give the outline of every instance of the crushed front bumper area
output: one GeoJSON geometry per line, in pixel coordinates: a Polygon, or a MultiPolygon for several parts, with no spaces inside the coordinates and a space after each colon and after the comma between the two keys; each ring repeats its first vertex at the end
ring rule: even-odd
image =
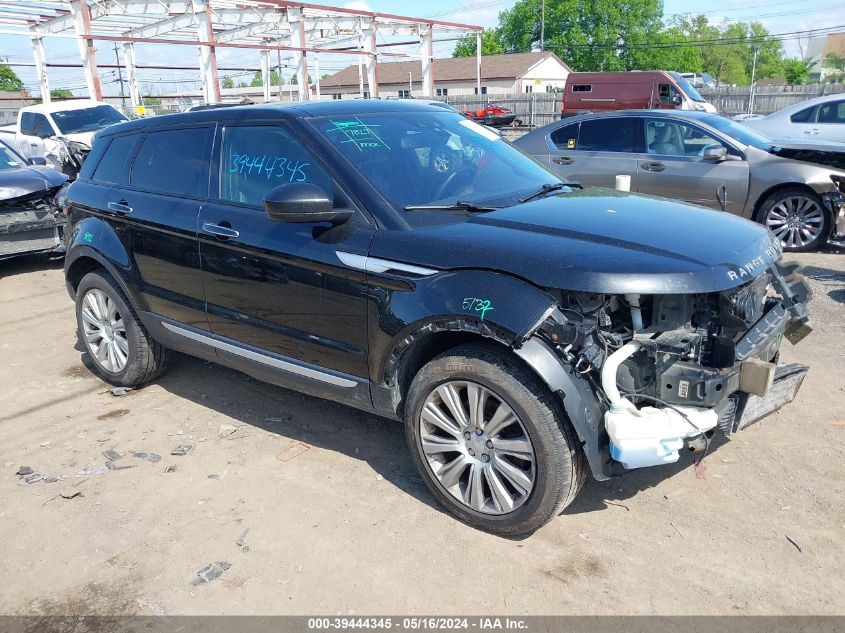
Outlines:
{"type": "Polygon", "coordinates": [[[51,208],[37,209],[18,209],[14,208],[0,208],[0,260],[22,254],[52,251],[62,252],[64,247],[63,238],[63,231],[66,220],[62,214],[51,208]]]}
{"type": "Polygon", "coordinates": [[[806,365],[794,363],[777,366],[771,386],[763,396],[742,392],[736,392],[716,409],[719,415],[718,426],[725,436],[729,437],[734,433],[748,427],[780,409],[793,401],[798,392],[809,369],[806,365]]]}

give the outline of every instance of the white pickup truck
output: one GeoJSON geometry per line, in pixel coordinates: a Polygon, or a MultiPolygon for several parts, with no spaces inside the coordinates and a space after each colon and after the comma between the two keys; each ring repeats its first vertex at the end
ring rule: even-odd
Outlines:
{"type": "Polygon", "coordinates": [[[25,158],[44,157],[56,168],[74,178],[90,149],[94,134],[100,129],[128,120],[123,114],[110,104],[91,100],[70,100],[24,107],[18,112],[17,124],[0,128],[0,138],[25,158]]]}

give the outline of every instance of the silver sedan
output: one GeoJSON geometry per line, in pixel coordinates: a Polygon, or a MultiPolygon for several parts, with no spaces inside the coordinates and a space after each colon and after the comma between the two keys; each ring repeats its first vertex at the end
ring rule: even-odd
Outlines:
{"type": "Polygon", "coordinates": [[[581,182],[585,186],[613,187],[617,174],[631,177],[631,191],[676,199],[733,213],[764,224],[780,239],[786,251],[809,251],[844,231],[845,171],[828,166],[839,164],[842,156],[828,147],[796,143],[782,144],[727,118],[709,113],[647,110],[589,114],[566,118],[531,132],[515,141],[515,145],[545,164],[562,178],[581,182]]]}

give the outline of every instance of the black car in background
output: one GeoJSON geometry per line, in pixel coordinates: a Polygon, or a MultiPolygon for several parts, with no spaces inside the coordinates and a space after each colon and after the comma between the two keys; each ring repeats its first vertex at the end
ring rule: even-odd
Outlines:
{"type": "Polygon", "coordinates": [[[37,158],[26,160],[4,142],[0,141],[0,260],[26,254],[60,252],[64,249],[62,232],[66,221],[56,202],[56,195],[69,178],[58,170],[46,167],[46,160],[37,158]]]}
{"type": "Polygon", "coordinates": [[[575,497],[589,469],[598,480],[620,476],[630,469],[675,461],[684,445],[701,451],[716,431],[730,435],[793,399],[807,367],[776,363],[782,335],[796,343],[810,330],[804,308],[810,293],[793,266],[780,264],[780,245],[763,227],[737,217],[654,198],[569,186],[496,135],[454,112],[409,101],[356,101],[214,109],[126,123],[102,131],[68,197],[71,224],[65,270],[68,289],[75,301],[79,336],[99,376],[115,385],[137,386],[164,372],[168,350],[177,350],[233,367],[263,380],[404,421],[410,453],[431,491],[457,518],[499,534],[527,534],[549,520],[575,497]]]}

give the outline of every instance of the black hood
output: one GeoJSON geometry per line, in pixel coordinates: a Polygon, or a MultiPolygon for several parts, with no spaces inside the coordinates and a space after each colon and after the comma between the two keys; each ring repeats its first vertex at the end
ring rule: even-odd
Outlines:
{"type": "Polygon", "coordinates": [[[455,219],[454,215],[440,223],[395,233],[386,240],[377,232],[371,250],[371,256],[442,269],[474,268],[495,270],[521,277],[539,286],[602,293],[688,293],[715,292],[741,285],[767,268],[782,253],[779,243],[765,227],[732,215],[658,198],[598,189],[587,189],[541,199],[496,211],[455,219]]]}
{"type": "Polygon", "coordinates": [[[822,165],[839,170],[845,171],[845,147],[841,144],[832,142],[820,141],[813,142],[790,139],[791,140],[776,141],[769,152],[779,157],[822,165]]]}
{"type": "Polygon", "coordinates": [[[0,203],[41,193],[48,193],[64,184],[68,177],[59,171],[47,168],[39,169],[32,167],[18,167],[18,168],[0,170],[0,203]]]}

